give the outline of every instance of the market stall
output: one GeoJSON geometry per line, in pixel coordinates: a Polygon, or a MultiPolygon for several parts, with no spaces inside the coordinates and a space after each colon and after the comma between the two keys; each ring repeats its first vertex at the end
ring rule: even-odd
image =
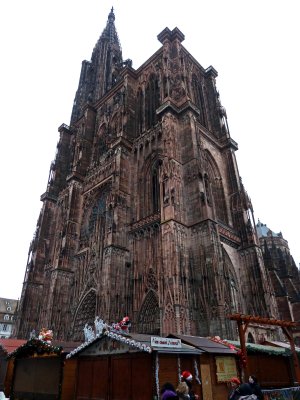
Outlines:
{"type": "MultiPolygon", "coordinates": [[[[258,379],[262,388],[266,389],[273,388],[280,388],[289,387],[294,385],[294,381],[292,367],[292,355],[290,349],[285,347],[278,347],[270,345],[264,345],[252,343],[246,343],[248,368],[249,373],[255,375],[258,379]]],[[[239,348],[241,344],[237,341],[227,341],[239,348]]]]}
{"type": "Polygon", "coordinates": [[[14,339],[6,339],[2,338],[4,339],[0,339],[0,392],[8,393],[10,387],[12,375],[13,367],[13,360],[8,360],[7,356],[17,348],[22,345],[26,342],[26,340],[14,339]]]}
{"type": "Polygon", "coordinates": [[[202,352],[201,357],[200,370],[202,385],[202,392],[204,400],[222,400],[228,396],[228,381],[233,377],[239,375],[239,363],[240,361],[238,352],[233,345],[225,345],[212,338],[208,338],[196,336],[184,335],[169,335],[168,337],[178,338],[184,343],[193,346],[202,352]]]}
{"type": "Polygon", "coordinates": [[[13,361],[13,370],[10,389],[8,394],[12,400],[26,399],[39,400],[52,400],[61,398],[70,399],[72,398],[74,390],[76,370],[72,362],[65,363],[65,358],[68,353],[76,347],[78,347],[78,343],[71,343],[41,340],[36,338],[32,338],[20,346],[8,355],[8,359],[13,361]]]}
{"type": "Polygon", "coordinates": [[[106,399],[141,400],[158,399],[161,386],[166,382],[171,382],[176,387],[180,379],[181,370],[189,370],[193,372],[195,392],[202,398],[199,370],[201,350],[189,345],[182,343],[180,339],[163,338],[139,334],[125,334],[106,331],[100,336],[83,344],[69,354],[66,359],[76,358],[78,362],[75,399],[82,400],[87,399],[108,400],[106,399]]]}

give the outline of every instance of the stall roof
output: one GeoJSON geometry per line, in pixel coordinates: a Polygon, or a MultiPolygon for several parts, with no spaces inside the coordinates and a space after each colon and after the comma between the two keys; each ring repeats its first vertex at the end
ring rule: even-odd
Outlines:
{"type": "Polygon", "coordinates": [[[46,354],[51,355],[58,355],[62,354],[65,355],[75,349],[80,344],[77,342],[71,342],[53,341],[50,343],[34,338],[27,341],[24,340],[20,341],[19,346],[14,348],[8,353],[8,357],[12,357],[17,358],[22,357],[26,357],[36,353],[42,356],[46,354]]]}
{"type": "Polygon", "coordinates": [[[161,353],[188,354],[201,354],[203,351],[194,347],[193,345],[182,343],[180,348],[165,347],[157,346],[151,346],[151,337],[155,335],[137,334],[138,333],[123,334],[111,331],[105,331],[102,335],[97,337],[90,341],[83,343],[77,348],[72,351],[66,358],[70,358],[80,353],[97,342],[101,340],[105,337],[109,337],[114,340],[116,340],[136,349],[142,351],[150,353],[154,351],[161,353]]]}
{"type": "Polygon", "coordinates": [[[169,337],[178,338],[182,340],[182,342],[186,343],[195,347],[205,352],[217,354],[227,354],[232,355],[237,354],[237,351],[226,346],[220,343],[218,343],[208,338],[188,335],[171,334],[167,336],[169,337]]]}
{"type": "MultiPolygon", "coordinates": [[[[290,356],[291,353],[289,349],[287,348],[273,346],[257,344],[253,343],[246,343],[246,349],[248,353],[262,353],[271,355],[275,355],[290,356]]],[[[228,340],[228,344],[229,343],[233,344],[236,347],[240,347],[240,342],[238,341],[234,341],[228,340]]]]}
{"type": "MultiPolygon", "coordinates": [[[[279,341],[275,341],[265,340],[264,343],[264,345],[277,347],[282,348],[289,349],[290,351],[290,344],[288,343],[283,342],[279,341]]],[[[300,353],[300,348],[296,346],[295,345],[295,349],[297,353],[300,353]]]]}
{"type": "Polygon", "coordinates": [[[51,344],[55,347],[62,347],[62,353],[69,353],[79,346],[80,346],[81,342],[65,342],[54,340],[53,340],[51,344]]]}
{"type": "Polygon", "coordinates": [[[1,338],[0,341],[0,349],[2,349],[6,355],[7,355],[17,349],[17,348],[27,342],[25,341],[27,340],[17,339],[7,339],[1,338]]]}
{"type": "Polygon", "coordinates": [[[185,343],[181,343],[182,348],[168,348],[153,346],[151,346],[151,342],[151,337],[156,335],[150,335],[134,333],[131,335],[133,339],[138,341],[144,343],[152,348],[153,351],[173,353],[184,353],[182,352],[189,353],[196,353],[198,354],[203,352],[199,352],[199,349],[195,349],[195,346],[190,345],[185,343]]]}

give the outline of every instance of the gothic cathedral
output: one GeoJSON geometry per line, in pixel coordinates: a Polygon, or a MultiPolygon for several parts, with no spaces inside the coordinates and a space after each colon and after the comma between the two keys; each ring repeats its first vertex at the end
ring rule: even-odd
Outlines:
{"type": "Polygon", "coordinates": [[[43,203],[33,240],[30,246],[17,324],[17,337],[28,338],[31,331],[46,327],[53,330],[55,339],[82,340],[85,323],[93,324],[96,315],[108,323],[119,321],[126,315],[132,322],[132,332],[162,335],[177,333],[206,336],[218,335],[229,340],[237,337],[235,324],[227,318],[228,314],[238,312],[268,317],[277,317],[278,311],[268,270],[265,266],[254,220],[252,206],[240,178],[235,155],[237,144],[230,135],[225,108],[221,104],[216,84],[217,71],[211,66],[204,69],[183,46],[184,34],[178,29],[165,28],[158,36],[162,47],[135,71],[130,60],[124,60],[115,26],[115,15],[111,9],[106,26],[94,48],[90,62],[84,60],[69,125],[64,124],[59,127],[59,138],[55,160],[51,165],[46,192],[40,197],[43,203]]]}

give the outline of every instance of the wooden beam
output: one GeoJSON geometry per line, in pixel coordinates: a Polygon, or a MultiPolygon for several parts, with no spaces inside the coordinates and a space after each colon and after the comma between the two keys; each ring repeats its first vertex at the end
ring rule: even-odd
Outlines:
{"type": "Polygon", "coordinates": [[[243,321],[239,321],[241,320],[237,321],[239,335],[241,348],[242,356],[242,361],[244,360],[244,365],[243,362],[241,364],[243,370],[242,373],[243,380],[247,380],[246,379],[248,376],[248,364],[247,353],[245,335],[248,323],[245,327],[243,321]]]}
{"type": "Polygon", "coordinates": [[[292,354],[294,367],[295,373],[295,377],[298,384],[299,386],[300,384],[300,368],[298,356],[295,347],[294,338],[292,332],[289,328],[285,327],[282,327],[282,329],[289,341],[292,354]]]}
{"type": "Polygon", "coordinates": [[[292,354],[296,382],[300,385],[300,368],[299,361],[297,353],[295,349],[295,345],[292,330],[292,328],[296,327],[300,327],[300,323],[297,323],[293,321],[278,320],[256,316],[240,314],[232,314],[227,316],[228,318],[237,322],[239,335],[242,354],[245,358],[245,363],[244,372],[247,378],[248,376],[247,353],[246,347],[245,334],[249,323],[253,323],[265,325],[273,325],[281,327],[284,333],[290,342],[290,346],[292,354]]]}
{"type": "Polygon", "coordinates": [[[232,320],[262,324],[269,325],[273,325],[283,327],[300,327],[300,323],[297,323],[293,321],[279,320],[268,318],[257,316],[248,315],[242,314],[230,314],[232,315],[228,315],[228,318],[232,320]]]}

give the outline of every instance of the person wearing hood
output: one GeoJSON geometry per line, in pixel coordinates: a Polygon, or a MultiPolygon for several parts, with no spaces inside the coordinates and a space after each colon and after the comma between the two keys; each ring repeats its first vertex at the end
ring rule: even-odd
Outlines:
{"type": "Polygon", "coordinates": [[[178,396],[177,395],[174,387],[171,383],[167,382],[162,386],[160,393],[161,395],[161,400],[178,400],[178,396]]]}
{"type": "Polygon", "coordinates": [[[257,379],[254,375],[250,375],[249,378],[249,384],[252,390],[252,393],[256,395],[258,400],[263,400],[264,397],[260,386],[257,379]]]}

